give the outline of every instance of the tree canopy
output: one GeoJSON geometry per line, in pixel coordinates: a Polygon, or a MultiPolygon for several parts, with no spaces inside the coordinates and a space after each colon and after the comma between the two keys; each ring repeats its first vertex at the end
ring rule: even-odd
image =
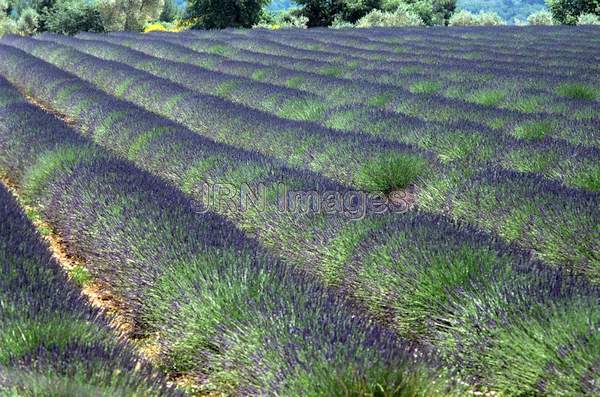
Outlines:
{"type": "Polygon", "coordinates": [[[590,14],[600,16],[600,0],[548,0],[548,5],[554,19],[560,23],[565,24],[573,25],[577,23],[580,16],[583,15],[590,14]]]}
{"type": "Polygon", "coordinates": [[[188,3],[187,14],[194,22],[192,26],[196,28],[213,29],[217,29],[229,27],[239,27],[249,28],[253,26],[258,22],[264,6],[268,4],[269,0],[190,0],[188,3]]]}

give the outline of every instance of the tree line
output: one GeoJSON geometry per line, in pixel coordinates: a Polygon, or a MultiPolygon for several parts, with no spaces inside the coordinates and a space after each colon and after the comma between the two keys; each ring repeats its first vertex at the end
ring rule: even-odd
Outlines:
{"type": "MultiPolygon", "coordinates": [[[[472,14],[464,10],[457,11],[456,0],[295,0],[297,7],[275,14],[266,10],[272,0],[189,0],[183,6],[180,0],[0,0],[0,35],[12,33],[31,34],[47,31],[64,34],[74,34],[81,31],[99,32],[114,31],[141,31],[151,22],[155,21],[161,24],[177,24],[185,28],[208,29],[217,29],[229,27],[242,28],[262,26],[321,27],[325,26],[342,27],[350,26],[367,27],[371,26],[438,25],[495,25],[503,23],[502,19],[493,13],[472,14]]],[[[530,24],[561,24],[600,23],[600,0],[546,0],[549,9],[532,14],[529,19],[530,24]]]]}

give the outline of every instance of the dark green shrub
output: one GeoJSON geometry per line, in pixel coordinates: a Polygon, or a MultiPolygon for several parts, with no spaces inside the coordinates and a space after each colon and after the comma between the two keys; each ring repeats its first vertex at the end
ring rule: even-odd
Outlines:
{"type": "Polygon", "coordinates": [[[600,15],[600,0],[548,0],[547,3],[554,19],[554,20],[562,24],[576,25],[579,16],[583,14],[591,14],[600,15]]]}
{"type": "Polygon", "coordinates": [[[195,21],[193,27],[197,29],[221,29],[229,27],[244,28],[249,28],[255,25],[259,22],[263,7],[268,2],[265,0],[224,0],[219,1],[209,0],[190,0],[188,7],[188,16],[195,21]]]}
{"type": "Polygon", "coordinates": [[[421,157],[414,155],[405,154],[387,153],[364,164],[356,176],[356,183],[359,187],[369,191],[387,193],[400,188],[404,188],[415,182],[419,176],[423,174],[427,167],[427,162],[421,157]]]}
{"type": "Polygon", "coordinates": [[[73,35],[81,31],[98,32],[104,32],[105,30],[102,18],[100,13],[94,4],[88,2],[83,0],[61,0],[56,3],[56,5],[45,14],[46,27],[48,31],[63,34],[73,35]]]}

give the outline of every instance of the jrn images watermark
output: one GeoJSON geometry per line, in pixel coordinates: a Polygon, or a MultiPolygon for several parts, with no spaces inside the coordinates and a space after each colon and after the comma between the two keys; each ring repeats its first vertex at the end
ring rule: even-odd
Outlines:
{"type": "Polygon", "coordinates": [[[241,185],[204,182],[196,186],[193,193],[197,200],[203,204],[201,212],[215,211],[220,212],[227,211],[244,212],[248,211],[259,212],[271,212],[299,214],[340,214],[352,220],[359,220],[368,215],[391,213],[403,213],[409,210],[415,201],[411,191],[398,190],[388,194],[351,190],[338,191],[334,190],[300,190],[292,189],[284,183],[278,183],[273,185],[240,183],[241,185]]]}

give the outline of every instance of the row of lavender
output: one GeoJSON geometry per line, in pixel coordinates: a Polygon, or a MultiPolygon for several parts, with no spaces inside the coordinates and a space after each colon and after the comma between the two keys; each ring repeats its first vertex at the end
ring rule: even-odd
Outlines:
{"type": "MultiPolygon", "coordinates": [[[[109,326],[107,318],[87,303],[76,286],[69,281],[43,241],[12,195],[0,185],[0,393],[4,396],[38,396],[61,395],[94,396],[170,396],[179,395],[166,385],[165,380],[145,362],[136,355],[131,347],[120,341],[109,326]]],[[[11,118],[9,103],[19,103],[18,93],[8,90],[5,81],[0,80],[0,134],[4,138],[9,125],[3,121],[11,118]]],[[[6,169],[7,152],[1,154],[2,174],[6,169]]]]}
{"type": "MultiPolygon", "coordinates": [[[[392,84],[407,86],[406,82],[398,77],[411,77],[408,71],[421,75],[433,76],[436,72],[441,74],[436,77],[449,83],[467,80],[468,76],[464,72],[464,68],[470,66],[480,74],[479,83],[485,82],[485,73],[491,73],[514,80],[533,79],[528,84],[534,86],[542,80],[555,79],[560,76],[568,81],[573,79],[576,72],[581,72],[579,78],[590,79],[595,68],[579,65],[572,70],[564,66],[555,66],[555,70],[548,70],[522,60],[494,64],[491,60],[479,59],[478,53],[472,50],[464,59],[460,57],[436,58],[422,49],[391,46],[386,49],[359,49],[343,44],[343,38],[338,37],[326,38],[299,37],[291,34],[269,37],[266,33],[264,37],[235,38],[223,37],[219,39],[211,39],[207,44],[214,46],[222,46],[224,42],[235,48],[224,47],[223,54],[240,52],[247,55],[259,53],[299,58],[298,61],[318,70],[334,66],[338,68],[337,74],[342,75],[355,73],[359,79],[380,80],[386,79],[392,84]],[[522,69],[511,74],[507,73],[511,64],[522,69]],[[375,79],[373,72],[381,72],[385,74],[375,79]],[[362,76],[357,72],[368,72],[362,76]],[[293,38],[297,41],[289,40],[293,38]]],[[[512,57],[519,55],[511,53],[512,57]]],[[[486,53],[486,56],[494,55],[486,53]]]]}
{"type": "MultiPolygon", "coordinates": [[[[594,367],[577,361],[584,355],[588,363],[598,361],[594,341],[564,352],[557,352],[556,346],[569,346],[593,331],[581,326],[581,318],[589,317],[584,324],[595,324],[597,294],[582,282],[527,259],[525,255],[471,229],[453,226],[441,218],[421,215],[385,216],[370,216],[359,222],[349,222],[342,217],[280,213],[273,209],[244,213],[225,208],[220,210],[248,232],[257,232],[260,240],[302,270],[319,274],[322,282],[332,283],[359,302],[377,320],[387,322],[399,333],[434,345],[444,361],[452,367],[458,364],[460,376],[482,387],[511,393],[520,390],[540,391],[541,385],[551,391],[567,393],[593,393],[594,367]],[[558,324],[552,343],[547,343],[519,329],[544,330],[551,324],[558,324]],[[524,353],[508,367],[503,363],[514,354],[514,348],[524,353]],[[563,375],[559,383],[554,379],[554,372],[546,370],[550,365],[563,375]]],[[[38,99],[48,103],[78,122],[83,133],[91,137],[98,143],[135,162],[138,166],[164,178],[197,200],[199,196],[194,187],[203,181],[238,183],[249,180],[269,186],[278,180],[305,189],[322,185],[325,190],[344,189],[313,174],[305,173],[299,177],[266,159],[212,143],[173,123],[163,120],[129,104],[112,99],[70,75],[15,49],[3,47],[4,73],[38,99]]]]}
{"type": "MultiPolygon", "coordinates": [[[[484,51],[478,55],[481,60],[493,60],[497,58],[510,57],[506,59],[498,59],[499,62],[524,60],[536,65],[541,61],[552,61],[551,65],[559,65],[579,67],[581,65],[594,66],[594,59],[574,59],[569,56],[592,53],[598,49],[598,42],[595,38],[596,27],[580,27],[575,29],[562,27],[521,29],[512,27],[503,29],[475,28],[464,28],[447,31],[443,29],[432,29],[427,31],[410,29],[405,30],[389,29],[381,29],[369,31],[346,31],[340,33],[341,41],[346,42],[356,47],[370,49],[379,49],[381,44],[406,46],[414,50],[428,49],[430,56],[436,47],[443,59],[450,58],[468,58],[471,51],[484,51]],[[564,46],[564,43],[571,43],[571,46],[564,46]]],[[[319,33],[314,30],[306,34],[319,33]]],[[[327,40],[328,36],[317,38],[327,40]]]]}
{"type": "MultiPolygon", "coordinates": [[[[545,76],[545,79],[561,76],[565,78],[574,77],[585,80],[594,80],[594,74],[598,69],[596,62],[599,47],[593,45],[594,31],[584,31],[577,38],[557,32],[558,40],[551,44],[540,42],[545,36],[529,31],[510,39],[512,46],[499,49],[496,45],[485,42],[480,35],[476,35],[476,46],[470,43],[470,35],[466,33],[462,39],[448,35],[440,40],[435,40],[435,31],[422,31],[414,35],[398,35],[404,31],[391,31],[387,34],[402,38],[399,42],[391,43],[376,41],[372,37],[348,35],[344,32],[324,35],[319,31],[284,31],[273,34],[265,31],[253,31],[241,37],[230,33],[200,34],[200,38],[226,39],[235,37],[234,43],[243,48],[259,42],[251,49],[270,52],[269,49],[284,52],[295,51],[294,56],[299,57],[336,63],[343,67],[343,62],[358,62],[354,67],[394,71],[393,66],[414,65],[437,67],[436,70],[449,77],[454,65],[464,65],[477,72],[495,70],[499,75],[504,75],[506,71],[512,71],[510,78],[545,76]],[[532,45],[520,45],[530,37],[539,39],[532,45]],[[572,56],[581,56],[582,59],[573,60],[572,56]],[[314,58],[315,53],[321,54],[321,58],[314,58]],[[571,43],[571,47],[565,48],[565,43],[571,43]]],[[[496,36],[488,30],[487,37],[496,36]]],[[[495,44],[503,42],[496,38],[495,44]]]]}
{"type": "MultiPolygon", "coordinates": [[[[409,57],[418,57],[423,54],[408,55],[403,52],[398,54],[398,46],[392,46],[390,50],[379,54],[376,61],[367,59],[375,56],[373,50],[357,50],[338,44],[339,37],[334,33],[325,44],[326,50],[311,50],[297,47],[315,48],[310,39],[294,33],[285,35],[278,41],[267,35],[245,38],[225,33],[216,39],[198,33],[185,35],[187,45],[199,50],[219,53],[235,59],[274,65],[304,71],[368,81],[373,83],[380,82],[417,92],[420,83],[428,80],[430,93],[438,93],[450,98],[460,106],[460,99],[479,104],[481,94],[491,90],[503,95],[497,98],[494,105],[529,113],[541,112],[558,113],[570,119],[588,118],[592,110],[581,101],[574,102],[563,94],[563,89],[573,83],[592,83],[590,96],[598,97],[598,87],[593,87],[598,71],[593,62],[587,67],[580,64],[580,69],[571,67],[547,67],[544,71],[518,72],[519,65],[508,65],[503,69],[496,65],[473,67],[464,61],[454,66],[441,63],[436,69],[429,66],[433,62],[417,65],[409,57]],[[367,54],[367,58],[355,55],[357,51],[367,54]]],[[[153,37],[168,39],[173,36],[153,33],[153,37]]],[[[469,58],[475,58],[472,62],[481,62],[474,52],[469,52],[469,58]]],[[[176,42],[183,43],[179,37],[176,42]]]]}
{"type": "MultiPolygon", "coordinates": [[[[543,140],[531,145],[531,149],[525,144],[517,146],[517,150],[510,151],[508,156],[511,160],[503,162],[511,164],[510,168],[519,171],[541,173],[564,181],[569,178],[562,175],[578,168],[568,158],[582,158],[586,164],[578,182],[572,180],[570,184],[592,190],[597,190],[600,176],[600,166],[598,166],[598,153],[594,150],[587,156],[585,148],[572,148],[570,154],[564,151],[560,155],[555,147],[563,147],[560,143],[552,145],[552,141],[543,140]]],[[[535,247],[541,245],[552,245],[554,241],[565,238],[570,239],[577,234],[564,233],[567,228],[557,227],[547,238],[534,237],[538,232],[526,231],[523,236],[523,231],[528,229],[530,223],[539,223],[538,217],[545,217],[540,213],[539,206],[556,199],[564,201],[555,195],[547,195],[542,199],[529,203],[529,198],[532,194],[527,194],[525,181],[516,184],[522,187],[517,189],[521,194],[525,194],[525,204],[520,200],[507,200],[503,197],[497,199],[511,203],[494,212],[494,216],[483,214],[484,219],[478,219],[479,224],[487,228],[492,227],[511,240],[518,239],[527,247],[535,247]]],[[[547,128],[552,128],[557,124],[546,120],[540,115],[540,121],[528,123],[522,128],[515,126],[515,131],[523,131],[523,138],[536,138],[547,133],[547,128]]],[[[578,125],[561,118],[559,122],[577,132],[582,139],[590,139],[595,142],[594,131],[599,131],[594,126],[594,120],[578,125]]],[[[181,51],[181,46],[174,44],[169,48],[161,46],[161,56],[167,56],[169,50],[176,49],[172,53],[178,56],[185,55],[189,59],[199,62],[206,62],[206,53],[201,54],[181,51]]],[[[559,262],[566,258],[568,262],[573,262],[571,256],[575,251],[582,252],[581,248],[569,248],[570,243],[560,249],[566,248],[566,254],[556,251],[546,256],[547,260],[559,262]]],[[[591,254],[585,262],[584,267],[597,268],[598,259],[591,254]]],[[[596,206],[597,199],[592,196],[588,199],[584,193],[582,202],[589,202],[584,207],[592,208],[596,206]]],[[[593,227],[586,230],[593,235],[591,240],[583,239],[580,244],[586,245],[591,241],[597,240],[597,230],[593,227]]],[[[348,91],[354,93],[363,93],[369,90],[363,87],[353,87],[356,89],[348,91]]],[[[479,154],[484,153],[479,145],[474,145],[471,149],[479,154]]],[[[170,38],[173,43],[183,41],[178,34],[170,38]]],[[[202,46],[199,40],[187,40],[194,46],[202,46]]],[[[457,145],[459,150],[469,146],[463,141],[457,145]]],[[[590,214],[587,210],[591,220],[597,217],[593,208],[590,214]]],[[[384,116],[372,121],[380,121],[385,118],[389,119],[389,113],[384,116]]],[[[140,44],[134,44],[126,40],[118,40],[134,46],[140,46],[140,44]]],[[[475,112],[465,110],[453,112],[461,114],[475,112]]],[[[567,198],[572,194],[567,189],[564,193],[567,198]]],[[[431,205],[423,204],[430,210],[435,210],[431,205]]],[[[448,134],[447,139],[454,141],[452,134],[448,134]]],[[[534,177],[536,186],[542,182],[534,177]]],[[[321,81],[318,85],[322,87],[328,86],[321,81]]],[[[134,41],[138,42],[145,41],[139,38],[134,41]]],[[[440,143],[443,145],[446,141],[442,138],[440,143]]],[[[585,223],[592,226],[595,221],[585,223]]],[[[534,189],[536,193],[540,191],[539,187],[534,189]]],[[[332,87],[328,87],[332,92],[336,90],[332,87]]],[[[539,226],[535,226],[531,229],[538,229],[539,226]]],[[[104,39],[105,36],[95,36],[104,39]]],[[[551,205],[557,209],[557,204],[551,205]]],[[[547,224],[543,229],[549,229],[547,224]]],[[[549,189],[555,191],[554,186],[549,189]]],[[[596,249],[592,244],[592,251],[596,249]]],[[[451,146],[450,150],[457,148],[451,146]]],[[[471,218],[479,218],[479,215],[471,218]]],[[[516,173],[513,177],[518,178],[516,173]]],[[[220,68],[224,64],[219,64],[220,68]]]]}
{"type": "MultiPolygon", "coordinates": [[[[547,60],[547,55],[536,58],[537,64],[523,63],[527,56],[522,57],[518,50],[508,54],[495,54],[491,48],[470,49],[466,55],[440,60],[440,52],[449,51],[453,54],[461,53],[445,43],[430,44],[429,51],[422,51],[409,45],[400,47],[396,45],[376,50],[371,49],[359,50],[348,45],[343,45],[344,39],[337,36],[323,38],[300,37],[293,34],[266,35],[231,43],[237,47],[256,51],[256,43],[261,42],[261,52],[299,56],[311,61],[311,67],[321,70],[337,70],[338,75],[348,78],[395,85],[416,92],[422,92],[425,83],[428,92],[448,97],[530,113],[541,112],[558,113],[569,119],[589,118],[592,113],[590,104],[583,101],[573,101],[568,89],[573,86],[586,88],[588,96],[598,98],[597,75],[599,71],[594,60],[598,50],[560,56],[553,52],[553,57],[547,60]],[[556,59],[561,60],[561,56],[568,59],[574,55],[583,59],[575,65],[556,65],[556,59]],[[490,92],[495,94],[493,103],[482,102],[482,97],[490,92]]],[[[224,41],[230,42],[227,37],[222,37],[224,41]]]]}
{"type": "MultiPolygon", "coordinates": [[[[466,161],[459,161],[454,166],[442,166],[431,154],[384,140],[372,140],[360,134],[351,134],[322,129],[310,123],[285,121],[214,97],[197,94],[171,82],[116,62],[104,61],[59,44],[20,38],[6,38],[5,42],[26,50],[68,70],[114,95],[128,100],[171,119],[178,120],[194,131],[220,141],[275,156],[289,165],[321,172],[342,182],[360,188],[390,173],[390,166],[384,162],[386,158],[411,159],[422,166],[415,172],[419,178],[419,207],[431,212],[444,211],[454,218],[467,221],[485,230],[494,231],[509,241],[515,241],[524,247],[532,250],[549,263],[564,265],[597,279],[599,273],[598,242],[598,194],[568,188],[546,180],[538,175],[485,167],[466,161]],[[496,183],[503,189],[493,189],[496,183]]],[[[526,146],[514,152],[523,165],[519,171],[535,171],[539,164],[551,164],[553,156],[531,156],[526,146]]],[[[593,169],[583,177],[584,184],[594,187],[596,182],[594,170],[598,155],[592,150],[587,160],[593,169]]],[[[383,188],[394,188],[396,181],[387,181],[383,188]]],[[[473,150],[476,154],[484,153],[475,144],[473,150]]],[[[568,169],[571,162],[567,161],[561,169],[568,169]]],[[[554,148],[539,148],[551,153],[554,148]]],[[[554,169],[561,170],[560,160],[554,169]]],[[[582,149],[576,156],[586,154],[582,149]]]]}
{"type": "MultiPolygon", "coordinates": [[[[387,28],[364,30],[336,30],[324,29],[267,31],[263,30],[228,30],[201,32],[201,36],[217,38],[222,37],[224,33],[240,38],[262,36],[275,40],[282,35],[294,35],[298,37],[307,37],[326,42],[339,42],[350,45],[356,49],[379,50],[388,46],[405,46],[418,50],[424,48],[432,49],[437,46],[442,59],[464,55],[475,49],[486,51],[482,56],[490,58],[495,55],[502,54],[506,55],[515,54],[534,63],[539,60],[552,58],[550,50],[554,50],[559,57],[553,60],[557,65],[578,64],[578,60],[570,59],[564,56],[598,49],[598,42],[594,34],[599,28],[590,26],[576,28],[555,26],[529,28],[511,27],[497,28],[477,27],[455,28],[449,31],[443,28],[424,29],[404,28],[387,28]],[[572,42],[571,47],[562,47],[558,44],[572,42]],[[456,55],[449,50],[457,50],[456,55]]],[[[581,60],[586,64],[593,64],[593,60],[581,60]]]]}
{"type": "MultiPolygon", "coordinates": [[[[589,78],[597,66],[593,61],[599,47],[590,40],[594,33],[582,31],[578,38],[557,33],[554,43],[538,32],[526,31],[519,36],[511,37],[510,41],[499,39],[490,30],[473,38],[468,32],[461,37],[448,35],[436,40],[435,31],[421,31],[413,35],[400,35],[392,30],[386,33],[401,39],[394,43],[379,42],[376,37],[348,35],[346,31],[330,35],[324,35],[315,30],[305,32],[287,31],[271,34],[264,31],[252,31],[247,34],[246,38],[261,38],[295,48],[323,52],[327,59],[327,54],[344,54],[361,59],[360,68],[386,68],[387,62],[410,62],[416,65],[449,66],[458,64],[469,65],[476,70],[495,68],[501,71],[515,65],[514,76],[524,76],[531,72],[564,77],[575,76],[579,73],[589,78]],[[590,57],[575,61],[571,57],[575,55],[590,57]],[[560,47],[568,42],[573,43],[571,47],[560,47]],[[289,37],[296,37],[297,41],[285,41],[289,37]],[[484,39],[494,37],[496,41],[492,43],[484,39]],[[534,43],[527,43],[529,38],[534,39],[534,43]],[[548,66],[554,66],[553,70],[548,70],[548,66]],[[510,46],[505,45],[510,42],[510,46]]],[[[211,36],[217,38],[227,36],[216,33],[211,36]]],[[[339,59],[329,55],[329,59],[334,62],[339,59]]],[[[315,52],[305,52],[309,57],[315,52]]]]}
{"type": "MultiPolygon", "coordinates": [[[[538,94],[520,97],[511,103],[521,110],[500,109],[489,105],[490,100],[504,100],[507,96],[497,90],[483,90],[472,97],[474,101],[470,102],[430,94],[441,87],[439,82],[429,79],[417,78],[407,90],[390,84],[375,84],[353,76],[349,79],[329,75],[331,70],[317,70],[313,73],[307,72],[304,66],[293,66],[299,61],[288,57],[255,53],[244,57],[238,56],[239,50],[234,48],[236,55],[233,60],[213,52],[222,52],[223,45],[213,45],[209,42],[184,36],[160,36],[140,37],[124,34],[108,35],[80,35],[85,39],[102,40],[127,46],[156,57],[172,59],[240,77],[247,77],[273,85],[297,89],[316,95],[321,99],[319,105],[310,99],[308,106],[297,100],[295,107],[289,106],[277,109],[279,116],[311,119],[324,122],[329,126],[337,128],[335,107],[346,104],[368,106],[375,109],[382,108],[390,112],[412,116],[428,121],[454,122],[460,126],[466,123],[491,127],[506,135],[529,139],[538,139],[544,136],[550,136],[578,144],[600,147],[597,131],[598,118],[589,118],[595,114],[593,102],[584,100],[576,101],[561,99],[576,109],[569,113],[553,114],[539,111],[540,98],[538,94]],[[333,108],[333,114],[322,115],[323,110],[333,108]],[[533,127],[538,130],[536,134],[527,134],[533,127]]],[[[366,132],[386,135],[388,128],[393,138],[399,128],[380,116],[378,120],[386,129],[378,128],[378,124],[360,126],[366,132]]],[[[238,81],[240,88],[229,97],[244,101],[243,90],[247,84],[238,81]]],[[[381,76],[381,72],[360,71],[358,75],[365,76],[370,74],[381,76]]],[[[152,65],[145,65],[146,70],[154,71],[152,65]]],[[[263,106],[273,108],[272,103],[266,102],[263,106]]],[[[462,82],[458,87],[462,90],[467,84],[462,82]]],[[[473,77],[472,71],[467,69],[467,76],[473,77]]],[[[100,51],[101,56],[107,56],[106,51],[100,51]]],[[[455,95],[463,95],[459,90],[455,90],[455,95]]]]}
{"type": "Polygon", "coordinates": [[[596,189],[590,176],[596,172],[600,161],[600,149],[580,147],[547,137],[532,142],[498,134],[488,127],[474,123],[456,125],[447,123],[425,122],[417,118],[404,116],[359,105],[333,108],[326,110],[318,97],[297,90],[282,88],[243,77],[224,74],[193,65],[156,58],[138,51],[103,41],[75,39],[63,36],[45,36],[41,39],[56,41],[100,58],[123,63],[156,76],[170,80],[198,93],[213,95],[286,118],[310,117],[323,126],[354,133],[364,132],[375,135],[384,135],[386,139],[416,145],[424,149],[433,151],[442,162],[460,161],[493,162],[504,168],[520,171],[534,171],[547,177],[559,180],[568,185],[588,189],[596,189]]]}
{"type": "MultiPolygon", "coordinates": [[[[299,168],[309,169],[346,184],[363,185],[358,177],[366,164],[376,162],[392,153],[404,153],[420,157],[435,171],[441,167],[431,152],[420,150],[416,147],[366,135],[349,134],[320,127],[312,123],[287,120],[215,97],[196,93],[169,81],[117,62],[102,60],[61,44],[13,36],[4,38],[3,42],[26,51],[75,75],[85,81],[89,81],[113,96],[124,99],[164,117],[180,123],[195,132],[220,142],[260,152],[277,158],[299,168]]],[[[392,189],[405,186],[390,185],[386,188],[392,189]]]]}
{"type": "MultiPolygon", "coordinates": [[[[86,259],[88,269],[98,282],[114,294],[125,308],[124,312],[135,325],[134,333],[152,338],[159,355],[159,364],[174,375],[186,373],[207,388],[233,394],[254,395],[333,395],[340,389],[356,394],[367,394],[382,390],[388,393],[410,391],[421,396],[453,394],[444,378],[444,371],[433,368],[425,352],[355,313],[344,300],[335,296],[310,277],[269,258],[257,244],[243,235],[227,220],[203,208],[157,178],[110,154],[42,110],[21,99],[2,108],[2,171],[17,184],[18,190],[63,239],[73,254],[86,259]]],[[[61,344],[80,343],[99,337],[89,331],[78,335],[62,335],[61,344]]],[[[15,89],[4,84],[2,91],[14,96],[15,89]]]]}

